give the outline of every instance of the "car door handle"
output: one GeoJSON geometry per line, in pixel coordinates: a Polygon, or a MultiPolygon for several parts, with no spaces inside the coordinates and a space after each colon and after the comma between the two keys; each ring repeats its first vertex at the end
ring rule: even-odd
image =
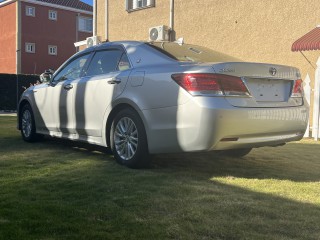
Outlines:
{"type": "Polygon", "coordinates": [[[121,79],[119,78],[113,78],[107,81],[109,85],[110,84],[117,84],[121,83],[121,79]]]}
{"type": "Polygon", "coordinates": [[[73,88],[73,85],[71,84],[67,84],[62,87],[66,90],[69,90],[73,88]]]}

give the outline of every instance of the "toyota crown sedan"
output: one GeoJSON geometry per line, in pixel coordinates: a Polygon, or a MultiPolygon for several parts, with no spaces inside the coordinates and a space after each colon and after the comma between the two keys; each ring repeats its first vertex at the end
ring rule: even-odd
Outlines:
{"type": "Polygon", "coordinates": [[[74,55],[52,74],[48,72],[41,75],[41,84],[30,87],[23,94],[19,103],[18,126],[25,141],[34,142],[44,135],[82,141],[111,148],[117,162],[133,168],[143,167],[149,164],[151,154],[221,150],[230,156],[241,157],[249,153],[252,148],[283,145],[287,142],[301,140],[307,127],[309,108],[303,97],[303,86],[299,70],[294,67],[270,64],[245,62],[201,46],[171,42],[149,42],[124,41],[105,43],[91,47],[74,55]]]}

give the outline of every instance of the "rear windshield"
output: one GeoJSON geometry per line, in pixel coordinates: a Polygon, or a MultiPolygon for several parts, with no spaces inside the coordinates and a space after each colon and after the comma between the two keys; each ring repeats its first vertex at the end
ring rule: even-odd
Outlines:
{"type": "Polygon", "coordinates": [[[152,47],[162,53],[175,60],[182,62],[237,62],[241,61],[241,60],[219,52],[210,49],[205,47],[195,45],[187,44],[180,44],[173,42],[150,42],[146,44],[152,47]]]}

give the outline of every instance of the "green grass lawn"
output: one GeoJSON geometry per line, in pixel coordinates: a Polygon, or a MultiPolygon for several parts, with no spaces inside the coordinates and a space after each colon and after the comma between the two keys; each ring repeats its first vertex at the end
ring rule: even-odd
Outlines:
{"type": "Polygon", "coordinates": [[[16,128],[16,117],[0,116],[0,239],[41,239],[45,240],[58,239],[152,239],[229,239],[277,239],[320,239],[320,144],[310,140],[293,143],[277,148],[265,148],[257,149],[242,159],[235,159],[211,153],[161,155],[154,157],[151,169],[133,170],[117,165],[112,157],[99,147],[55,139],[46,139],[42,142],[32,144],[23,142],[16,128]]]}

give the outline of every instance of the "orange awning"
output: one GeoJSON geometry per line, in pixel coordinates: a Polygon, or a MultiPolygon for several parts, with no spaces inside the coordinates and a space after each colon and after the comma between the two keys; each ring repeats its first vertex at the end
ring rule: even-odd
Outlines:
{"type": "Polygon", "coordinates": [[[316,50],[320,50],[320,25],[314,29],[309,32],[294,42],[291,49],[293,51],[305,51],[316,50]]]}

